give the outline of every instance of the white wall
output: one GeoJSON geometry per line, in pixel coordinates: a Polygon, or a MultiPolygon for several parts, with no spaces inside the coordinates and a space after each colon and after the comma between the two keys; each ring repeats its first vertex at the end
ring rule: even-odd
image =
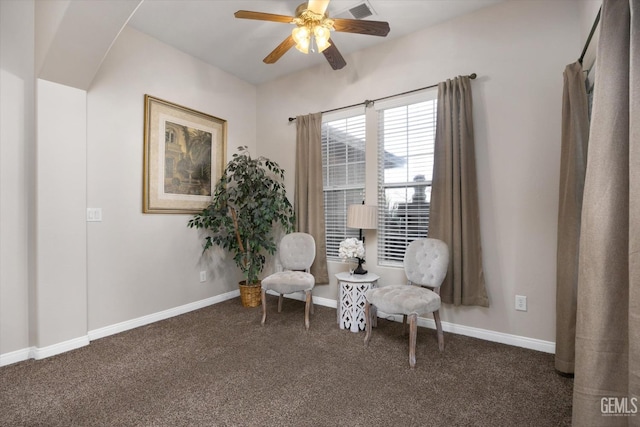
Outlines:
{"type": "Polygon", "coordinates": [[[239,145],[248,145],[255,154],[256,140],[256,87],[176,50],[127,26],[121,34],[105,59],[88,92],[87,207],[102,208],[103,221],[88,223],[88,276],[89,330],[94,330],[235,290],[240,277],[238,270],[222,251],[216,250],[201,260],[201,241],[196,230],[187,229],[189,214],[142,214],[143,132],[144,94],[147,94],[221,118],[228,121],[228,140],[227,157],[231,156],[239,145]],[[199,283],[200,270],[208,270],[207,283],[199,283]]]}
{"type": "MultiPolygon", "coordinates": [[[[260,153],[279,162],[289,172],[287,186],[293,192],[295,125],[288,122],[290,116],[331,109],[426,86],[462,74],[478,73],[478,79],[472,82],[484,266],[491,308],[445,307],[441,311],[442,320],[456,324],[551,342],[555,342],[555,296],[556,246],[562,77],[563,68],[579,56],[582,45],[577,1],[518,1],[500,4],[345,58],[348,64],[343,70],[333,71],[327,66],[311,69],[258,87],[258,128],[260,153]],[[528,296],[528,312],[514,311],[515,294],[528,296]]],[[[375,232],[367,237],[367,268],[381,276],[381,283],[403,283],[402,270],[378,267],[375,262],[375,232]]],[[[332,274],[347,269],[343,263],[330,263],[331,285],[315,287],[314,295],[337,299],[337,286],[332,274]]],[[[367,200],[376,200],[376,181],[367,181],[367,200]]],[[[298,55],[295,50],[286,55],[298,55]]]]}
{"type": "Polygon", "coordinates": [[[16,352],[29,347],[29,295],[30,279],[29,268],[33,260],[33,234],[29,230],[34,220],[34,170],[33,155],[35,143],[34,82],[34,1],[0,1],[0,234],[0,355],[16,352]]]}
{"type": "Polygon", "coordinates": [[[87,275],[86,190],[86,91],[39,79],[37,83],[37,182],[36,271],[35,303],[36,348],[41,349],[74,340],[80,340],[73,347],[87,344],[87,275]]]}
{"type": "MultiPolygon", "coordinates": [[[[583,0],[579,2],[580,14],[581,36],[582,41],[583,39],[583,46],[592,28],[593,24],[602,4],[602,0],[583,0]]],[[[597,43],[597,39],[592,40],[597,43]]]]}

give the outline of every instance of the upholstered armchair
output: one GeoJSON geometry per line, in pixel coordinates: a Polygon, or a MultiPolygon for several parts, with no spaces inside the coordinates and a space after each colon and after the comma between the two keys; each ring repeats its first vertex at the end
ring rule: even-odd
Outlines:
{"type": "Polygon", "coordinates": [[[263,312],[261,324],[264,325],[266,321],[266,292],[270,290],[279,293],[278,312],[282,310],[283,295],[298,292],[305,292],[305,327],[309,330],[309,312],[313,313],[312,290],[315,284],[314,276],[309,273],[310,268],[314,261],[316,253],[315,241],[311,234],[296,232],[284,236],[279,245],[279,256],[283,271],[273,273],[262,280],[262,288],[261,293],[263,312]]]}
{"type": "Polygon", "coordinates": [[[403,261],[405,273],[408,280],[408,284],[395,284],[372,289],[365,293],[366,301],[365,309],[366,325],[365,346],[370,342],[372,331],[372,325],[378,309],[384,313],[403,316],[403,331],[406,327],[407,317],[409,321],[410,333],[409,340],[409,363],[411,367],[415,367],[416,359],[415,354],[417,334],[417,317],[432,312],[436,325],[438,341],[440,351],[444,351],[444,338],[439,313],[441,302],[439,294],[439,289],[447,273],[449,262],[449,252],[447,244],[440,240],[429,238],[414,240],[407,248],[403,261]]]}

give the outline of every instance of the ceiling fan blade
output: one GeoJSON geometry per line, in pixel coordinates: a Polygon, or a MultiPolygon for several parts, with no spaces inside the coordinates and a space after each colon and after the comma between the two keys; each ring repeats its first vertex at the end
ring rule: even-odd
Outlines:
{"type": "Polygon", "coordinates": [[[359,20],[351,19],[333,18],[335,31],[341,32],[356,33],[368,35],[382,36],[383,37],[389,33],[390,29],[388,22],[380,21],[359,20]]]}
{"type": "Polygon", "coordinates": [[[328,40],[332,44],[322,52],[327,60],[331,66],[333,70],[338,70],[342,68],[346,65],[346,62],[334,43],[331,39],[328,40]]]}
{"type": "Polygon", "coordinates": [[[290,34],[283,42],[279,45],[268,55],[262,61],[268,64],[272,64],[278,61],[289,49],[295,45],[295,42],[290,34]]]}
{"type": "Polygon", "coordinates": [[[310,10],[315,13],[320,15],[324,15],[325,13],[330,0],[309,0],[308,2],[307,9],[310,10]]]}
{"type": "Polygon", "coordinates": [[[294,18],[290,16],[273,14],[243,10],[240,10],[234,13],[235,18],[269,21],[285,23],[291,23],[294,18]]]}

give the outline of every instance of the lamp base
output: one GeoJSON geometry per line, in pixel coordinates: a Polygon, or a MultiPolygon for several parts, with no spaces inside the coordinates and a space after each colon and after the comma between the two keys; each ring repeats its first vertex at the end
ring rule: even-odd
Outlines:
{"type": "Polygon", "coordinates": [[[362,265],[364,262],[364,260],[358,258],[358,265],[356,269],[355,269],[353,273],[356,274],[360,275],[364,275],[368,273],[368,271],[363,269],[362,265]]]}

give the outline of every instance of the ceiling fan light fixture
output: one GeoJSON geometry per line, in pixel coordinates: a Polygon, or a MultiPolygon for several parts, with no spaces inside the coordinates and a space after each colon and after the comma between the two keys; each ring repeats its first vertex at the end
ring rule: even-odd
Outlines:
{"type": "Polygon", "coordinates": [[[306,26],[300,26],[292,29],[292,36],[296,44],[296,49],[303,53],[308,54],[309,50],[310,40],[311,36],[311,32],[309,30],[306,26]]]}
{"type": "Polygon", "coordinates": [[[296,27],[292,31],[292,36],[296,44],[296,49],[303,53],[308,54],[310,50],[313,52],[321,52],[328,48],[332,44],[329,42],[330,34],[330,28],[324,24],[316,23],[309,23],[309,24],[296,27]]]}
{"type": "Polygon", "coordinates": [[[321,52],[328,48],[332,44],[329,43],[330,33],[330,29],[323,25],[318,25],[314,27],[314,35],[315,43],[319,52],[321,52]]]}
{"type": "Polygon", "coordinates": [[[329,42],[330,36],[330,31],[334,29],[333,25],[334,21],[325,14],[319,14],[307,8],[308,3],[302,3],[296,10],[296,16],[291,22],[297,26],[292,31],[292,37],[295,42],[296,49],[306,54],[310,52],[321,52],[328,48],[332,44],[329,42]]]}
{"type": "MultiPolygon", "coordinates": [[[[239,10],[233,14],[237,18],[276,22],[296,25],[290,35],[285,38],[278,46],[263,59],[264,64],[272,64],[276,62],[290,49],[294,46],[300,51],[306,54],[313,52],[323,52],[332,69],[337,70],[341,69],[345,66],[346,62],[328,34],[332,31],[370,35],[384,37],[391,31],[387,22],[350,19],[345,18],[331,19],[326,11],[330,0],[307,0],[296,8],[295,16],[282,15],[243,10],[239,10]]],[[[361,0],[368,4],[366,9],[370,11],[367,0],[361,0]]]]}
{"type": "Polygon", "coordinates": [[[305,44],[297,43],[295,46],[297,50],[304,54],[308,54],[309,52],[310,41],[305,44]]]}

